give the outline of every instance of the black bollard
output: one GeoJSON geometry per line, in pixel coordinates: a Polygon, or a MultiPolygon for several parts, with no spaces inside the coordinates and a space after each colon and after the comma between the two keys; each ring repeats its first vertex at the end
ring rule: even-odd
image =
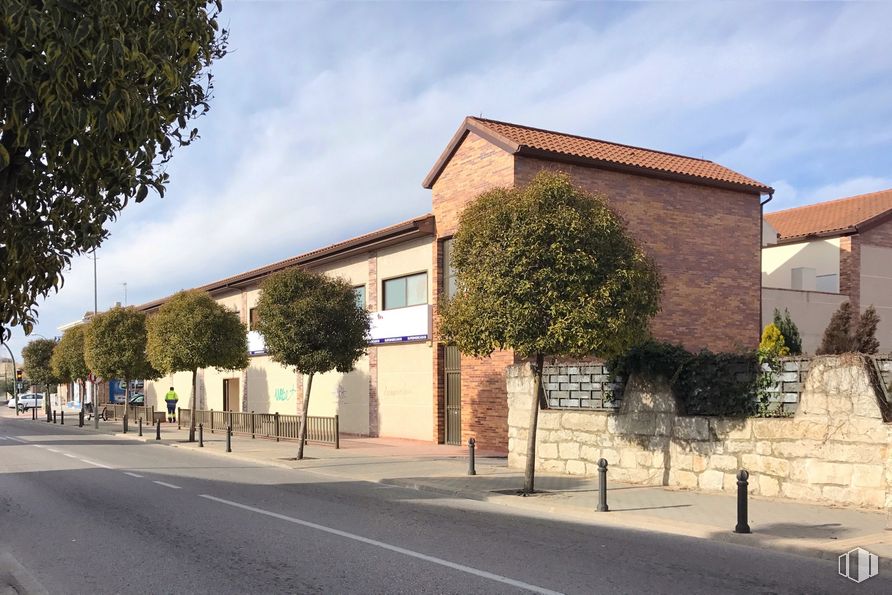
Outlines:
{"type": "Polygon", "coordinates": [[[47,423],[52,423],[53,420],[53,416],[54,412],[47,411],[47,423]]]}
{"type": "Polygon", "coordinates": [[[737,476],[738,491],[737,524],[734,530],[735,533],[749,534],[751,531],[748,522],[748,483],[749,473],[745,470],[740,470],[737,476]]]}
{"type": "Polygon", "coordinates": [[[52,423],[56,424],[57,422],[57,414],[56,410],[53,410],[52,413],[52,423]]]}
{"type": "Polygon", "coordinates": [[[126,414],[122,417],[122,421],[123,433],[126,434],[128,430],[128,418],[126,414]]]}
{"type": "Polygon", "coordinates": [[[469,456],[469,460],[468,475],[476,475],[475,462],[475,447],[476,443],[475,438],[471,437],[468,442],[469,456]]]}
{"type": "Polygon", "coordinates": [[[204,447],[203,440],[203,424],[199,424],[199,447],[204,447]]]}
{"type": "Polygon", "coordinates": [[[231,447],[231,440],[232,430],[231,426],[227,426],[226,439],[226,452],[232,452],[231,447]]]}
{"type": "Polygon", "coordinates": [[[607,474],[608,462],[605,458],[601,458],[598,462],[599,486],[599,499],[597,509],[600,512],[606,512],[610,510],[607,503],[607,474]]]}
{"type": "Polygon", "coordinates": [[[83,408],[79,411],[78,427],[83,427],[84,425],[84,413],[83,408]]]}
{"type": "Polygon", "coordinates": [[[139,425],[138,436],[142,437],[143,435],[143,421],[141,416],[139,419],[139,425]]]}
{"type": "Polygon", "coordinates": [[[160,419],[156,421],[156,440],[161,440],[161,421],[160,419]]]}
{"type": "Polygon", "coordinates": [[[32,419],[36,421],[37,419],[37,408],[32,408],[32,419]]]}
{"type": "Polygon", "coordinates": [[[60,425],[64,425],[64,409],[60,414],[60,425]]]}

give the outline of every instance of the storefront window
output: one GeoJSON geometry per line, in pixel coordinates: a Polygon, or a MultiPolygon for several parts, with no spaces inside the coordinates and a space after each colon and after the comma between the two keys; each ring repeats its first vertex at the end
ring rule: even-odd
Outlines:
{"type": "Polygon", "coordinates": [[[385,310],[417,305],[427,303],[427,273],[421,273],[383,281],[384,297],[384,303],[383,308],[385,310]]]}

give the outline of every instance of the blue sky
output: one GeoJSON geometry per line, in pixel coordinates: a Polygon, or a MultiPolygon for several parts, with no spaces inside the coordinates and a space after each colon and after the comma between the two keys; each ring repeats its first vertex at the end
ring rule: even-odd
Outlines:
{"type": "MultiPolygon", "coordinates": [[[[130,305],[145,302],[428,212],[431,198],[421,181],[465,115],[477,115],[711,159],[777,188],[771,210],[892,187],[892,37],[888,34],[892,5],[880,3],[628,3],[354,3],[242,2],[224,0],[223,21],[231,31],[231,53],[215,67],[216,93],[210,114],[198,122],[202,139],[174,156],[167,196],[129,207],[111,227],[112,236],[98,252],[98,299],[101,310],[123,300],[125,281],[130,305]]],[[[93,303],[92,261],[82,256],[74,261],[61,291],[41,302],[37,333],[51,338],[59,325],[79,318],[93,303]]],[[[16,330],[11,343],[17,354],[27,340],[16,330]]]]}

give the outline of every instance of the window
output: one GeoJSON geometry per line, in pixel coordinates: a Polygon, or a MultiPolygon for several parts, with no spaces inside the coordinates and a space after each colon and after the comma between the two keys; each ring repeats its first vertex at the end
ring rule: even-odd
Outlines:
{"type": "Polygon", "coordinates": [[[365,309],[366,305],[366,285],[361,285],[353,288],[354,293],[357,307],[365,309]]]}
{"type": "Polygon", "coordinates": [[[257,323],[259,319],[259,315],[256,308],[249,308],[249,331],[257,331],[257,323]]]}
{"type": "Polygon", "coordinates": [[[453,246],[452,248],[453,241],[451,238],[443,241],[443,267],[442,271],[443,279],[443,286],[446,300],[451,299],[455,294],[457,290],[457,278],[456,271],[452,264],[453,246]]]}
{"type": "Polygon", "coordinates": [[[385,310],[417,305],[427,303],[427,273],[421,273],[383,281],[384,296],[383,309],[385,310]]]}

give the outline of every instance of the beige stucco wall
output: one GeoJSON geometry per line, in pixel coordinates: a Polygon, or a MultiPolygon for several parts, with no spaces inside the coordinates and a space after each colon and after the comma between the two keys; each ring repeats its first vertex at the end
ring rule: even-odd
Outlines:
{"type": "Polygon", "coordinates": [[[892,351],[892,248],[866,245],[861,245],[861,279],[860,302],[862,311],[874,304],[881,319],[877,334],[881,347],[881,351],[892,351]]]}
{"type": "MultiPolygon", "coordinates": [[[[884,422],[884,410],[865,361],[855,356],[813,358],[798,410],[792,418],[749,418],[693,417],[678,415],[674,397],[665,383],[652,383],[633,377],[626,389],[620,412],[551,409],[540,412],[537,435],[537,469],[581,475],[595,475],[600,457],[608,460],[610,478],[615,481],[736,493],[736,471],[747,468],[751,494],[892,511],[892,424],[884,422]]],[[[533,377],[528,364],[509,366],[507,377],[509,408],[509,467],[524,468],[533,377]]]]}
{"type": "Polygon", "coordinates": [[[430,440],[433,433],[433,353],[430,343],[423,343],[383,345],[378,348],[379,435],[383,436],[430,440]]]}
{"type": "Polygon", "coordinates": [[[763,327],[773,321],[774,308],[778,308],[782,313],[785,307],[790,311],[791,318],[798,328],[802,339],[802,348],[804,353],[814,353],[820,344],[823,333],[829,322],[833,313],[839,306],[849,298],[845,295],[828,293],[770,288],[762,288],[762,323],[763,327]]]}
{"type": "Polygon", "coordinates": [[[433,240],[430,236],[379,250],[377,256],[378,304],[374,305],[375,310],[381,309],[383,305],[383,282],[388,279],[417,273],[426,272],[428,276],[427,285],[428,303],[431,303],[433,287],[431,271],[433,252],[433,240]]]}
{"type": "Polygon", "coordinates": [[[298,414],[297,375],[293,369],[286,368],[273,361],[267,356],[256,356],[250,358],[247,374],[247,410],[262,413],[298,414]]]}
{"type": "Polygon", "coordinates": [[[233,411],[241,411],[242,399],[242,370],[217,370],[213,368],[208,368],[203,371],[202,387],[204,391],[203,400],[204,408],[218,411],[223,409],[223,383],[224,379],[239,378],[239,393],[237,400],[233,402],[231,406],[233,411]]]}
{"type": "MultiPolygon", "coordinates": [[[[357,361],[354,371],[346,374],[331,372],[314,377],[309,406],[309,416],[339,416],[339,430],[344,433],[359,435],[369,435],[369,356],[364,356],[357,361]]],[[[307,376],[303,377],[304,391],[307,385],[307,376]]]]}
{"type": "Polygon", "coordinates": [[[768,247],[762,249],[762,287],[784,288],[791,289],[791,269],[801,267],[814,268],[817,276],[834,274],[839,276],[839,238],[831,238],[799,243],[768,247]]]}

